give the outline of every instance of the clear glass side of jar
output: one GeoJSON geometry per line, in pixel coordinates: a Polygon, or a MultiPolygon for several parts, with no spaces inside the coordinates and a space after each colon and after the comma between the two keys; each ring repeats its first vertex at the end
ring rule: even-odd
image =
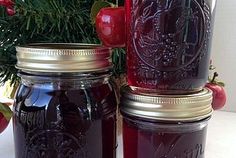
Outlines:
{"type": "Polygon", "coordinates": [[[206,140],[207,124],[209,118],[200,121],[188,123],[180,122],[162,122],[150,120],[143,120],[139,118],[123,116],[123,128],[124,158],[134,157],[145,158],[145,157],[152,158],[156,158],[171,157],[181,158],[185,157],[190,158],[204,158],[204,153],[206,140]]]}
{"type": "Polygon", "coordinates": [[[80,89],[95,86],[103,84],[107,84],[109,81],[111,74],[109,71],[102,71],[100,72],[80,73],[51,73],[45,72],[47,73],[37,72],[22,72],[18,73],[18,76],[21,77],[21,83],[24,85],[28,85],[41,86],[39,87],[45,86],[48,88],[61,89],[65,86],[67,90],[69,88],[80,89]]]}
{"type": "Polygon", "coordinates": [[[128,84],[133,88],[145,93],[174,94],[185,94],[199,92],[204,86],[207,81],[212,39],[216,1],[217,0],[180,0],[176,1],[172,0],[166,1],[148,1],[126,0],[126,26],[127,38],[126,42],[127,50],[127,76],[128,84]]]}
{"type": "Polygon", "coordinates": [[[84,73],[67,73],[63,74],[49,73],[26,73],[22,72],[18,75],[21,77],[21,83],[15,98],[14,115],[13,119],[15,143],[16,157],[17,158],[56,157],[69,157],[73,158],[82,157],[86,157],[90,158],[94,157],[103,158],[114,158],[116,154],[116,115],[117,101],[115,91],[109,81],[110,73],[108,72],[84,73]]]}

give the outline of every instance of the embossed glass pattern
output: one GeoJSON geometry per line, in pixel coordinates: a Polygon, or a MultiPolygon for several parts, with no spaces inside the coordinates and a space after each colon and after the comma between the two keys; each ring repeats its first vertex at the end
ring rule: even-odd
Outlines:
{"type": "Polygon", "coordinates": [[[139,90],[159,92],[163,94],[172,93],[186,93],[198,91],[204,86],[207,80],[213,24],[213,22],[216,0],[126,0],[126,13],[127,35],[127,47],[128,55],[127,60],[128,84],[134,88],[139,88],[139,90]]]}
{"type": "Polygon", "coordinates": [[[56,74],[39,74],[35,75],[26,73],[21,73],[21,82],[16,96],[16,100],[14,108],[14,115],[13,119],[15,143],[15,157],[18,158],[99,158],[116,158],[116,108],[117,104],[114,90],[109,82],[109,73],[104,72],[102,73],[85,73],[74,76],[71,74],[66,74],[57,76],[56,74]]]}
{"type": "Polygon", "coordinates": [[[123,130],[124,152],[124,158],[204,158],[205,143],[206,139],[207,123],[207,119],[199,122],[192,123],[170,122],[156,122],[149,120],[139,120],[133,117],[126,117],[126,115],[123,119],[123,130]]]}

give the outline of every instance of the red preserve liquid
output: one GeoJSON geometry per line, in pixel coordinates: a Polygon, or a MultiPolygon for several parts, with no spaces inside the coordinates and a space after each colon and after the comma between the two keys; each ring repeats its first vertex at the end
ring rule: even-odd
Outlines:
{"type": "Polygon", "coordinates": [[[15,141],[15,157],[18,158],[116,158],[116,99],[115,94],[110,84],[104,82],[97,84],[99,85],[94,84],[87,88],[72,87],[76,83],[72,81],[68,82],[55,84],[50,83],[28,84],[21,84],[16,97],[16,102],[14,110],[14,116],[13,120],[15,141]]]}
{"type": "Polygon", "coordinates": [[[212,32],[214,9],[216,0],[134,0],[126,0],[126,12],[127,34],[127,64],[128,82],[130,86],[145,90],[154,90],[155,92],[168,93],[186,93],[198,91],[204,86],[207,80],[212,32]]]}
{"type": "Polygon", "coordinates": [[[136,121],[131,121],[125,118],[123,121],[123,130],[124,152],[124,158],[204,158],[204,152],[206,136],[206,132],[207,128],[206,125],[206,121],[199,122],[195,123],[179,124],[170,124],[156,123],[136,121]]]}

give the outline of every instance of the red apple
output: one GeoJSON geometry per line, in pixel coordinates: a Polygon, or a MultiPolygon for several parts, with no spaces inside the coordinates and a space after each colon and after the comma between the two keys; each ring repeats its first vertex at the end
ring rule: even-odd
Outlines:
{"type": "Polygon", "coordinates": [[[15,11],[13,7],[11,5],[10,7],[6,7],[6,11],[9,16],[11,16],[15,15],[16,12],[15,11]]]}
{"type": "Polygon", "coordinates": [[[14,4],[15,3],[11,0],[0,0],[0,4],[1,6],[10,7],[11,5],[11,8],[14,4]]]}
{"type": "Polygon", "coordinates": [[[9,122],[1,112],[0,113],[0,133],[1,133],[5,130],[9,123],[9,122]]]}
{"type": "Polygon", "coordinates": [[[3,132],[8,125],[10,120],[12,116],[12,112],[10,108],[9,109],[8,105],[0,103],[0,133],[3,132]]]}
{"type": "Polygon", "coordinates": [[[1,6],[5,6],[5,0],[0,0],[0,4],[1,6]]]}
{"type": "Polygon", "coordinates": [[[211,91],[212,89],[213,95],[212,107],[215,111],[216,110],[223,108],[226,102],[226,94],[224,89],[225,88],[221,86],[213,83],[207,83],[206,85],[207,89],[208,87],[211,91]]]}
{"type": "Polygon", "coordinates": [[[215,81],[215,79],[218,75],[215,71],[213,79],[208,83],[207,82],[206,87],[210,89],[211,91],[212,89],[213,95],[212,107],[215,111],[216,110],[220,109],[224,107],[226,103],[226,95],[223,85],[222,87],[222,82],[220,85],[219,82],[215,81]]]}
{"type": "Polygon", "coordinates": [[[125,41],[126,37],[125,32],[125,11],[124,7],[118,7],[116,8],[109,7],[105,8],[102,8],[99,12],[96,17],[96,29],[98,36],[103,43],[103,45],[110,47],[124,47],[125,45],[125,41]]]}

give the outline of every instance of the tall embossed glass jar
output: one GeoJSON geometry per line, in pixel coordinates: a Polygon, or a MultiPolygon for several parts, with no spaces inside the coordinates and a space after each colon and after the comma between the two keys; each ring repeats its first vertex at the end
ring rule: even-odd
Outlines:
{"type": "Polygon", "coordinates": [[[213,25],[216,0],[126,0],[126,4],[127,54],[128,54],[127,61],[128,84],[132,86],[130,87],[138,89],[141,91],[147,91],[164,94],[175,94],[196,92],[201,90],[204,86],[207,80],[213,25]]]}
{"type": "Polygon", "coordinates": [[[15,100],[13,123],[14,127],[15,153],[16,158],[105,158],[116,158],[116,112],[117,104],[115,92],[109,81],[110,72],[112,65],[110,60],[111,54],[111,49],[97,45],[65,44],[32,44],[27,46],[17,47],[17,67],[20,71],[21,82],[15,100]]]}

